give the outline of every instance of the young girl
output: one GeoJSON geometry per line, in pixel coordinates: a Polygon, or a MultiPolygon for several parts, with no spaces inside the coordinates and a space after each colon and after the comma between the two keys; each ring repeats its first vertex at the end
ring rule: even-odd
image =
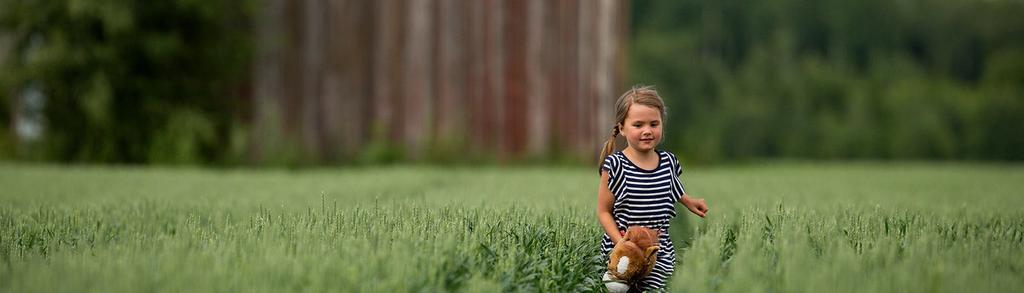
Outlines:
{"type": "Polygon", "coordinates": [[[610,250],[622,239],[626,227],[638,225],[659,231],[659,247],[656,264],[652,272],[635,285],[634,290],[663,290],[674,270],[675,252],[668,233],[669,220],[676,215],[674,204],[677,200],[694,214],[704,217],[708,209],[703,199],[691,198],[685,191],[679,178],[682,169],[675,155],[669,152],[656,149],[662,137],[662,128],[665,116],[665,105],[652,87],[635,87],[618,98],[616,105],[616,123],[601,155],[603,161],[600,167],[601,181],[598,194],[597,217],[605,232],[601,251],[607,263],[610,250]],[[620,134],[624,136],[628,144],[624,150],[615,152],[615,137],[620,134]]]}

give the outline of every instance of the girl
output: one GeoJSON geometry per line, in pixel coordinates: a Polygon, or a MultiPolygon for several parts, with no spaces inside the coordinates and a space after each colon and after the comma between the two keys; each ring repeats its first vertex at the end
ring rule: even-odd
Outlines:
{"type": "Polygon", "coordinates": [[[601,155],[603,161],[600,167],[601,182],[598,193],[597,217],[605,232],[601,251],[607,263],[610,250],[622,239],[624,231],[630,226],[639,225],[659,231],[659,247],[656,264],[652,272],[634,286],[633,290],[664,290],[666,282],[674,272],[675,252],[668,233],[669,220],[676,215],[674,204],[677,200],[694,214],[704,217],[708,209],[703,199],[692,198],[686,193],[680,180],[681,167],[675,155],[655,148],[662,139],[662,127],[665,116],[665,105],[652,87],[635,87],[619,97],[616,103],[616,123],[601,155]],[[615,139],[620,133],[626,138],[627,146],[624,150],[615,152],[615,139]]]}

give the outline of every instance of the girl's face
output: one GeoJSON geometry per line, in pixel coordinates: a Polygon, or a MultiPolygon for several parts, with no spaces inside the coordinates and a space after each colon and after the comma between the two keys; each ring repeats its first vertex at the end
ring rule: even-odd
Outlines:
{"type": "Polygon", "coordinates": [[[641,152],[647,152],[652,150],[660,143],[662,136],[661,116],[659,110],[653,107],[640,104],[631,104],[620,131],[626,139],[629,146],[635,150],[641,152]]]}

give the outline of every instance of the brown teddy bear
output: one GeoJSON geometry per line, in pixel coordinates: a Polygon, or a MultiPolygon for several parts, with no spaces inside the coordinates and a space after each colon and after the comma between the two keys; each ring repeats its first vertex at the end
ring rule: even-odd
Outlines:
{"type": "Polygon", "coordinates": [[[623,238],[613,249],[610,254],[608,268],[608,272],[605,276],[606,285],[611,292],[628,291],[628,286],[638,281],[651,272],[655,264],[658,247],[658,231],[639,226],[633,226],[628,228],[623,238]]]}

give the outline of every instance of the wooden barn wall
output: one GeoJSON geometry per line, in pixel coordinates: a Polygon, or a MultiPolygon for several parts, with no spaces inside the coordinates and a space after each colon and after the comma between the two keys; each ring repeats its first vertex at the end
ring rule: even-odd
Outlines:
{"type": "Polygon", "coordinates": [[[467,1],[457,0],[408,1],[396,0],[313,0],[297,1],[269,0],[258,22],[258,51],[254,66],[253,159],[259,161],[288,144],[320,161],[348,161],[365,154],[367,145],[390,146],[411,159],[422,159],[434,155],[491,157],[506,160],[547,157],[553,154],[592,160],[611,128],[613,100],[624,88],[626,20],[628,3],[617,0],[534,0],[516,1],[494,0],[467,1]]]}

